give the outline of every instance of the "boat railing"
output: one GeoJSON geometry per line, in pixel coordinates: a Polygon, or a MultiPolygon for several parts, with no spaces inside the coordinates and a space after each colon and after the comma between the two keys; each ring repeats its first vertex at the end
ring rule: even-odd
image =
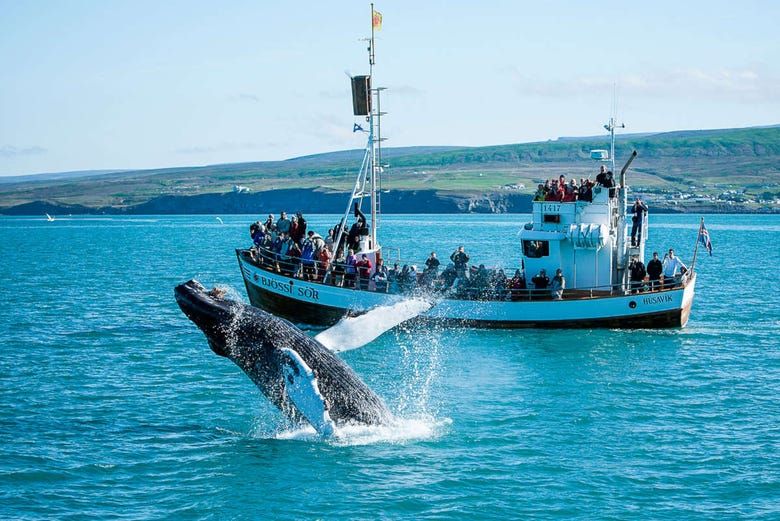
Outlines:
{"type": "MultiPolygon", "coordinates": [[[[375,292],[444,294],[451,298],[466,300],[507,301],[540,300],[554,300],[557,296],[551,287],[540,289],[525,287],[511,288],[511,278],[507,278],[504,286],[491,284],[489,278],[475,276],[467,277],[458,276],[450,282],[441,277],[442,272],[410,271],[405,274],[396,273],[392,276],[376,278],[373,271],[369,277],[362,277],[355,266],[340,262],[325,263],[314,259],[309,260],[277,253],[265,248],[255,247],[248,249],[238,249],[237,254],[254,266],[262,270],[318,284],[375,292]]],[[[560,295],[561,300],[593,299],[643,293],[656,293],[686,287],[693,272],[689,272],[669,279],[635,281],[627,284],[602,285],[583,288],[565,288],[560,295]]]]}

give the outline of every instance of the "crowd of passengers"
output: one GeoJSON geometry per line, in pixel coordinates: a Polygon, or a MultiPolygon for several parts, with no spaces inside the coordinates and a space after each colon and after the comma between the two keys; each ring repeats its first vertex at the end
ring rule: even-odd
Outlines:
{"type": "MultiPolygon", "coordinates": [[[[587,178],[581,178],[578,184],[576,179],[567,180],[565,175],[560,175],[558,179],[552,179],[548,180],[543,184],[539,184],[534,196],[534,201],[573,202],[579,201],[592,202],[593,198],[593,187],[600,186],[607,188],[615,188],[615,182],[613,173],[607,170],[605,166],[601,165],[599,174],[597,176],[595,182],[587,178]]],[[[614,196],[614,191],[610,191],[610,196],[614,196]]]]}
{"type": "MultiPolygon", "coordinates": [[[[362,238],[368,234],[365,217],[356,206],[355,211],[356,221],[349,229],[341,222],[329,229],[326,238],[307,228],[307,222],[300,212],[289,219],[284,211],[276,221],[270,214],[265,222],[257,221],[249,227],[254,246],[248,251],[255,264],[286,276],[343,287],[394,293],[406,293],[421,289],[438,292],[445,292],[457,298],[487,300],[522,300],[532,298],[545,298],[562,299],[567,284],[562,270],[558,269],[551,279],[543,268],[527,282],[524,268],[517,269],[510,278],[503,269],[487,269],[484,264],[470,265],[470,257],[462,245],[453,252],[444,268],[436,253],[432,252],[421,269],[414,265],[396,263],[389,269],[381,258],[374,264],[366,254],[357,254],[362,238]],[[341,228],[342,232],[338,245],[335,244],[341,228]]],[[[670,250],[661,262],[656,251],[647,267],[637,258],[633,258],[629,268],[632,292],[651,291],[679,284],[679,274],[685,274],[686,266],[670,250]]]]}

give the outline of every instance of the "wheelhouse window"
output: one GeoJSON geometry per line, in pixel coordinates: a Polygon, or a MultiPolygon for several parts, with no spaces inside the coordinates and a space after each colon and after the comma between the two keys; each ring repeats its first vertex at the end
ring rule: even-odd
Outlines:
{"type": "Polygon", "coordinates": [[[560,223],[560,214],[544,214],[543,217],[543,222],[546,223],[560,223]]]}
{"type": "Polygon", "coordinates": [[[523,251],[526,258],[539,258],[549,256],[549,241],[537,240],[523,240],[523,251]]]}

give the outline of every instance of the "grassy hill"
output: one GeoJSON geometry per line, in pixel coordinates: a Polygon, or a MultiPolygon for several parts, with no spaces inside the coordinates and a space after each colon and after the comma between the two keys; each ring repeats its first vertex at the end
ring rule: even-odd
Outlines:
{"type": "MultiPolygon", "coordinates": [[[[351,190],[363,150],[351,150],[276,161],[104,173],[71,177],[46,176],[7,180],[0,185],[0,208],[38,201],[99,207],[121,208],[141,204],[162,196],[185,196],[231,192],[233,185],[247,186],[254,192],[298,188],[316,189],[327,192],[351,190]]],[[[661,200],[679,193],[714,198],[730,191],[739,202],[780,199],[780,127],[754,128],[692,131],[628,135],[619,137],[616,155],[619,163],[635,149],[640,154],[630,170],[629,185],[661,200]]],[[[563,173],[570,177],[594,177],[598,164],[588,158],[591,148],[607,148],[607,137],[567,138],[553,141],[480,147],[410,147],[384,150],[384,161],[391,165],[383,177],[383,188],[395,190],[433,190],[451,196],[469,196],[502,192],[531,193],[537,182],[563,173]]]]}

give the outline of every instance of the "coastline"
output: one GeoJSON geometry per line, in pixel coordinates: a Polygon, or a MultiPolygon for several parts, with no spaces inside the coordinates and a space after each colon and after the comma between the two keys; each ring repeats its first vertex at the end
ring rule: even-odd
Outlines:
{"type": "MultiPolygon", "coordinates": [[[[0,215],[42,215],[46,213],[54,215],[72,214],[93,215],[172,215],[276,213],[282,208],[309,213],[331,213],[338,214],[344,212],[345,192],[327,192],[316,189],[295,188],[247,193],[211,193],[195,195],[163,195],[135,205],[94,207],[41,200],[0,208],[0,215]]],[[[386,214],[458,214],[479,213],[484,214],[531,213],[532,199],[531,194],[511,193],[462,193],[431,190],[392,190],[382,194],[382,212],[386,214]]],[[[780,207],[767,205],[731,204],[727,202],[676,201],[658,201],[646,196],[654,214],[704,213],[717,214],[780,214],[780,207]]]]}

